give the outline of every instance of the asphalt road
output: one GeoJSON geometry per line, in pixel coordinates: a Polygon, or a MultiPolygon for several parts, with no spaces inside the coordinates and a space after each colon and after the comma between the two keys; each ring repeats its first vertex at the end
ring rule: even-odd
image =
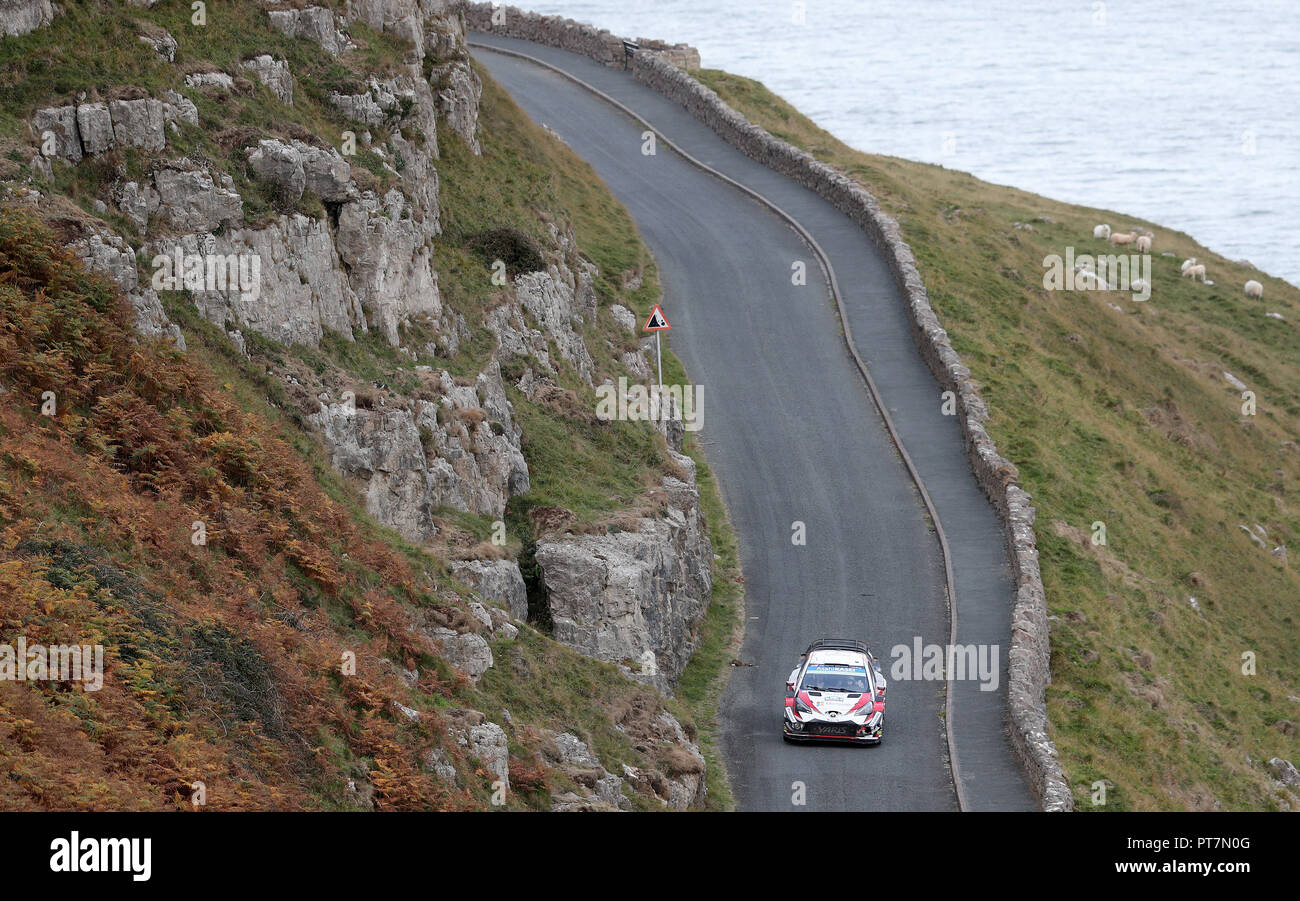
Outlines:
{"type": "MultiPolygon", "coordinates": [[[[720,481],[741,542],[747,601],[743,662],[732,674],[721,712],[723,752],[741,810],[956,810],[945,739],[943,682],[894,678],[891,648],[921,643],[945,645],[949,638],[942,555],[920,499],[848,352],[830,295],[808,246],[770,210],[661,146],[653,157],[642,154],[642,125],[565,78],[531,62],[479,49],[474,55],[534,120],[550,127],[591,164],[631,213],[658,264],[673,348],[703,392],[701,442],[720,481]],[[884,743],[874,748],[785,745],[780,733],[784,679],[809,641],[822,636],[860,637],[872,644],[890,679],[884,743]],[[792,285],[791,264],[799,259],[808,265],[808,285],[792,285]],[[793,543],[797,522],[804,525],[806,545],[793,543]]],[[[998,645],[998,689],[984,692],[974,679],[955,683],[954,732],[969,810],[1034,809],[1033,800],[1014,761],[1005,729],[1006,668],[1013,583],[997,517],[973,480],[954,418],[941,416],[939,388],[915,351],[901,298],[878,251],[856,226],[817,195],[743,156],[678,106],[619,72],[562,50],[476,33],[471,39],[531,54],[576,75],[634,110],[693,156],[759,192],[797,218],[832,259],[855,339],[938,510],[950,543],[958,600],[958,643],[998,645]]]]}

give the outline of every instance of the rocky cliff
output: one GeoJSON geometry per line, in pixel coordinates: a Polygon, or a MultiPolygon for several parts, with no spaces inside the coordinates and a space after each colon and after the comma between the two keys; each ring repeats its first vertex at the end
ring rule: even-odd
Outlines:
{"type": "MultiPolygon", "coordinates": [[[[690,458],[661,449],[662,469],[632,501],[635,516],[613,506],[592,520],[537,535],[538,583],[526,584],[511,543],[467,540],[464,532],[509,519],[512,501],[531,497],[530,436],[516,406],[525,402],[534,416],[566,415],[598,431],[591,388],[618,375],[648,378],[647,360],[596,287],[603,274],[579,244],[573,224],[545,210],[534,222],[482,221],[486,242],[465,239],[467,211],[444,208],[444,173],[470,177],[484,151],[483,84],[468,57],[460,5],[440,0],[356,0],[330,6],[264,2],[248,19],[267,36],[236,59],[208,59],[164,13],[126,20],[157,67],[149,90],[127,84],[52,96],[24,111],[30,137],[26,177],[3,183],[4,199],[56,220],[70,250],[118,286],[131,304],[136,332],[186,350],[191,309],[276,386],[277,403],[316,437],[330,466],[352,487],[370,518],[442,557],[471,600],[467,615],[442,613],[418,621],[416,633],[471,686],[491,683],[502,653],[522,639],[531,591],[543,593],[556,640],[668,693],[689,658],[710,596],[712,558],[690,458]],[[461,224],[455,240],[443,234],[448,213],[461,224]],[[71,198],[55,186],[81,185],[71,198]]],[[[648,701],[655,714],[640,727],[645,747],[666,749],[632,764],[602,766],[579,736],[557,733],[537,751],[538,764],[567,774],[557,808],[628,807],[624,789],[681,809],[704,797],[703,759],[676,719],[648,701]]],[[[507,735],[516,729],[471,709],[450,729],[457,742],[427,759],[426,769],[454,787],[457,756],[472,757],[508,783],[507,735]]],[[[7,24],[47,25],[49,4],[3,1],[7,24]]],[[[415,687],[419,671],[399,664],[394,676],[415,687]]],[[[397,714],[417,722],[423,715],[399,702],[397,714]]]]}

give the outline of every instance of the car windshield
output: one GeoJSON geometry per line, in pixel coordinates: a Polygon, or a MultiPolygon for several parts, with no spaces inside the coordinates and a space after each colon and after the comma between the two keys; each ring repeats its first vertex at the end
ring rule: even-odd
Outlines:
{"type": "Polygon", "coordinates": [[[808,668],[803,681],[803,690],[861,693],[869,690],[869,684],[865,668],[839,665],[816,665],[808,668]]]}

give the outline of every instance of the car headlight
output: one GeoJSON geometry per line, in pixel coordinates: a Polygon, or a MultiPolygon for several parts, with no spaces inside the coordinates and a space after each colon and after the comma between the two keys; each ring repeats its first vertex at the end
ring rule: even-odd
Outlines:
{"type": "Polygon", "coordinates": [[[800,698],[796,697],[795,702],[795,711],[803,713],[816,713],[813,709],[803,702],[800,698]]]}

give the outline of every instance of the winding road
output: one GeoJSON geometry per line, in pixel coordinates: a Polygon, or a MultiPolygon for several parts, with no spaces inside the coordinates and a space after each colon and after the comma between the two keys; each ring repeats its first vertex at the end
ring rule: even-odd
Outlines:
{"type": "MultiPolygon", "coordinates": [[[[846,346],[836,308],[809,245],[769,208],[661,145],[652,157],[642,154],[644,126],[598,96],[540,64],[475,46],[475,57],[535,121],[550,127],[595,169],[630,212],[659,267],[674,349],[703,393],[701,442],[722,486],[740,540],[747,599],[743,665],[733,670],[721,710],[723,752],[738,805],[742,810],[957,810],[946,739],[944,682],[892,678],[892,647],[948,643],[949,627],[943,556],[921,499],[846,346]],[[874,748],[785,745],[780,736],[782,682],[809,640],[828,635],[865,638],[891,676],[884,743],[874,748]],[[792,284],[793,262],[806,263],[807,285],[792,284]],[[801,523],[807,544],[794,543],[801,523]]],[[[957,594],[958,643],[999,646],[998,690],[982,691],[976,681],[955,682],[952,726],[967,810],[1028,810],[1037,808],[1014,759],[1004,723],[1013,581],[998,519],[970,473],[956,419],[941,415],[939,389],[914,347],[902,300],[879,251],[853,223],[812,192],[745,157],[677,105],[617,71],[566,51],[475,32],[472,42],[528,54],[586,82],[625,105],[692,156],[757,192],[792,215],[826,252],[838,280],[857,351],[865,360],[908,452],[927,486],[948,538],[957,594]]]]}

